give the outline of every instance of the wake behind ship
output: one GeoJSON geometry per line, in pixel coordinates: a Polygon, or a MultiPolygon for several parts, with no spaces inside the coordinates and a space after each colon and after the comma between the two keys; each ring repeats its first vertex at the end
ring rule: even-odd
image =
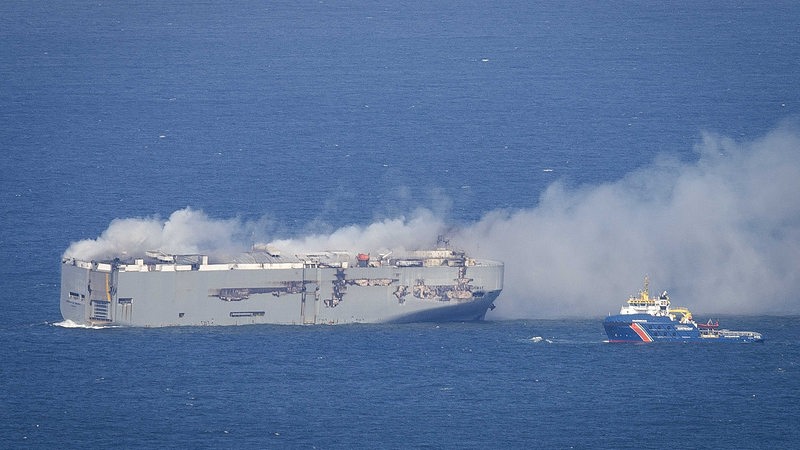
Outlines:
{"type": "Polygon", "coordinates": [[[261,248],[240,255],[229,261],[211,261],[208,255],[176,255],[153,252],[126,260],[86,261],[65,257],[62,262],[60,307],[63,318],[80,325],[157,327],[189,325],[299,324],[394,323],[406,322],[482,320],[502,290],[504,265],[500,262],[470,258],[465,253],[446,248],[416,251],[396,256],[390,253],[374,258],[360,252],[355,258],[345,252],[325,252],[286,256],[272,249],[261,248]]]}

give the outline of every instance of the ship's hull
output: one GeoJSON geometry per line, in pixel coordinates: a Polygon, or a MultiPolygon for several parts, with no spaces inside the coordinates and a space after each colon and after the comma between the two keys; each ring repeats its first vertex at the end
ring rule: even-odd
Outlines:
{"type": "Polygon", "coordinates": [[[502,290],[503,267],[501,263],[485,261],[466,267],[395,267],[299,267],[243,269],[233,267],[221,269],[209,266],[131,265],[102,264],[68,260],[62,264],[60,309],[64,319],[83,325],[152,327],[263,324],[313,324],[392,323],[432,321],[464,321],[481,320],[502,290]]]}
{"type": "Polygon", "coordinates": [[[606,317],[603,324],[610,342],[632,342],[636,343],[649,342],[738,342],[742,343],[763,341],[760,334],[752,332],[740,332],[725,330],[713,330],[701,331],[694,323],[681,323],[664,316],[654,316],[647,314],[621,314],[606,317]]]}

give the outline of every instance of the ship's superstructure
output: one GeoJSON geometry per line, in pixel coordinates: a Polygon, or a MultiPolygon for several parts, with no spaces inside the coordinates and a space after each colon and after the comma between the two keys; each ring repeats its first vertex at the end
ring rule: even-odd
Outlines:
{"type": "Polygon", "coordinates": [[[269,247],[259,247],[228,261],[213,261],[206,255],[182,255],[148,252],[140,257],[97,261],[64,258],[62,262],[60,307],[63,318],[82,325],[158,327],[190,325],[389,323],[431,321],[466,321],[482,319],[502,290],[504,266],[500,262],[470,258],[465,253],[447,248],[406,252],[401,255],[387,253],[376,256],[329,251],[286,256],[269,247]]]}
{"type": "Polygon", "coordinates": [[[689,309],[685,307],[672,308],[666,290],[657,299],[649,295],[649,279],[645,277],[644,287],[637,296],[631,296],[617,315],[610,315],[604,319],[604,327],[610,342],[657,342],[694,341],[717,342],[759,342],[764,341],[760,333],[749,331],[735,331],[719,328],[719,322],[696,323],[689,309]]]}

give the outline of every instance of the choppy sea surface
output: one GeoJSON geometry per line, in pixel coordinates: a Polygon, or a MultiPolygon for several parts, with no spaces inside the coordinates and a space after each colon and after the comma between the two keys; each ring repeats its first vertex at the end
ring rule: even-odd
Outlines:
{"type": "Polygon", "coordinates": [[[797,199],[800,92],[800,5],[796,2],[421,2],[32,2],[11,0],[0,3],[0,292],[0,446],[7,448],[89,447],[194,448],[790,448],[800,447],[800,310],[796,272],[800,204],[797,199]],[[115,219],[168,216],[187,207],[217,219],[257,224],[260,238],[296,238],[428,211],[445,222],[466,227],[502,211],[520,211],[496,230],[514,241],[487,241],[473,250],[526,248],[528,224],[567,232],[506,260],[506,288],[486,322],[443,324],[145,329],[88,329],[63,326],[58,307],[60,258],[72,242],[99,237],[115,219]],[[662,278],[703,288],[705,280],[742,282],[714,303],[692,298],[729,328],[760,331],[767,341],[752,345],[614,345],[604,342],[602,312],[615,310],[642,277],[636,258],[594,259],[589,250],[606,245],[670,263],[662,278]],[[664,247],[648,248],[637,230],[605,219],[622,204],[634,218],[650,218],[649,202],[626,201],[646,191],[645,199],[678,198],[665,211],[687,210],[688,224],[676,232],[651,226],[664,247]],[[762,151],[763,157],[719,164],[707,154],[736,154],[732,141],[762,151]],[[608,298],[598,282],[625,273],[624,290],[608,298]],[[552,319],[575,288],[593,302],[564,304],[566,318],[552,319]],[[721,195],[693,204],[703,190],[721,186],[721,195]],[[702,250],[685,260],[668,251],[697,248],[702,250]],[[558,266],[564,278],[535,275],[558,266]],[[635,183],[640,170],[659,178],[635,183]],[[670,194],[648,191],[654,185],[668,185],[670,194]],[[563,252],[545,247],[573,241],[563,252]],[[722,230],[709,217],[724,217],[722,230]],[[709,234],[691,234],[712,224],[709,234]]]}
{"type": "Polygon", "coordinates": [[[800,411],[797,388],[800,352],[796,334],[800,319],[777,317],[723,317],[726,324],[764,332],[765,344],[608,345],[598,320],[527,320],[478,323],[300,327],[288,326],[253,326],[229,328],[117,329],[96,330],[63,328],[49,324],[32,324],[13,332],[26,338],[5,349],[4,388],[8,394],[1,413],[3,441],[10,447],[80,446],[214,448],[638,448],[705,447],[710,440],[721,448],[792,448],[800,438],[793,419],[800,411]]]}

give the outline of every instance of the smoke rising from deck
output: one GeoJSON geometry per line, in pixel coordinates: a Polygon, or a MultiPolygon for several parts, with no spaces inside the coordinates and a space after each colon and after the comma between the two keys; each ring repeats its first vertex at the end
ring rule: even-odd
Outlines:
{"type": "Polygon", "coordinates": [[[556,181],[541,196],[538,206],[531,209],[490,211],[479,221],[456,229],[428,210],[420,209],[405,217],[390,218],[367,225],[350,225],[330,233],[285,239],[268,235],[260,223],[215,219],[189,208],[176,211],[168,218],[117,219],[96,239],[73,243],[64,255],[90,260],[140,254],[147,250],[160,250],[170,253],[205,253],[224,257],[247,249],[255,236],[288,253],[325,250],[377,253],[390,250],[415,249],[435,245],[437,236],[445,233],[454,247],[465,249],[472,255],[505,261],[505,289],[489,319],[601,316],[617,310],[628,295],[637,293],[644,276],[649,274],[653,294],[668,289],[674,305],[685,305],[700,314],[800,314],[800,133],[796,123],[787,123],[755,141],[739,142],[709,132],[696,147],[697,158],[690,163],[665,156],[615,182],[572,188],[556,181]]]}
{"type": "Polygon", "coordinates": [[[273,241],[271,245],[281,249],[285,249],[290,253],[300,253],[322,249],[327,250],[345,250],[355,252],[373,253],[398,252],[423,248],[432,248],[437,242],[437,238],[445,228],[445,222],[427,209],[418,209],[412,213],[409,218],[403,217],[381,220],[366,226],[353,225],[341,228],[330,234],[324,234],[312,235],[296,239],[284,239],[273,241]]]}
{"type": "Polygon", "coordinates": [[[238,253],[246,249],[244,242],[252,226],[237,219],[221,220],[208,217],[203,211],[185,208],[174,212],[165,220],[158,217],[115,219],[98,238],[84,240],[72,243],[64,253],[64,257],[73,257],[84,260],[104,260],[119,257],[141,257],[149,250],[159,250],[174,254],[187,254],[204,253],[224,257],[238,253]]]}

